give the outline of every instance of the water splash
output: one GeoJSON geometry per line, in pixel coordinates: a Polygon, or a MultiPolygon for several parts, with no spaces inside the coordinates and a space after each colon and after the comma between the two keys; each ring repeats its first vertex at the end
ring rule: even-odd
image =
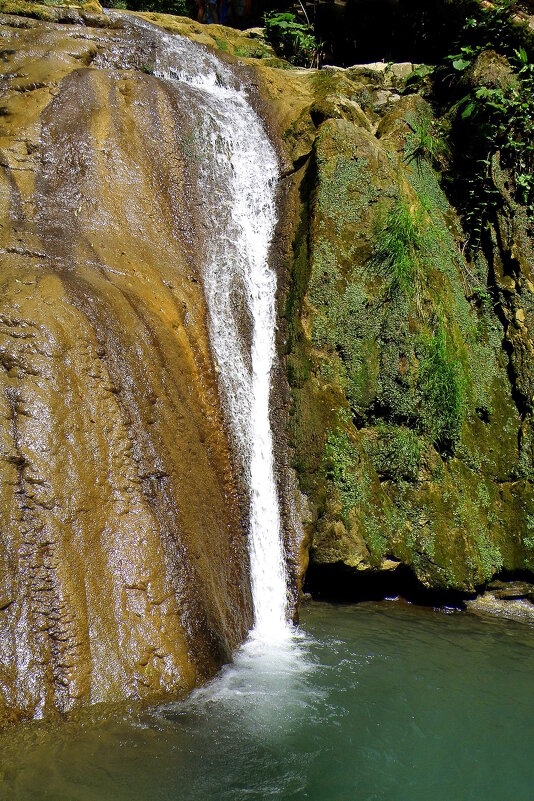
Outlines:
{"type": "Polygon", "coordinates": [[[250,496],[250,520],[249,549],[255,623],[251,637],[265,643],[281,642],[290,636],[290,628],[286,620],[287,596],[285,566],[269,413],[272,368],[275,355],[275,303],[276,277],[269,263],[269,252],[276,222],[275,194],[278,177],[278,161],[268,136],[234,73],[214,56],[196,44],[180,37],[159,34],[154,73],[160,78],[185,84],[195,95],[195,106],[200,112],[196,138],[201,193],[212,216],[207,221],[203,277],[209,315],[210,338],[219,373],[220,386],[231,429],[240,454],[250,496]]]}

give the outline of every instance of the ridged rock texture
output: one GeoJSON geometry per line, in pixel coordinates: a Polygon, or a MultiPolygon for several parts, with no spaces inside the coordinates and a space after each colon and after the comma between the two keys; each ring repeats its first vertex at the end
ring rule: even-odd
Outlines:
{"type": "Polygon", "coordinates": [[[115,44],[128,34],[120,27],[100,28],[3,17],[1,67],[7,89],[0,110],[1,205],[0,254],[0,438],[0,723],[90,702],[153,698],[188,690],[215,671],[245,635],[252,621],[243,506],[217,396],[217,379],[210,354],[199,265],[207,229],[195,191],[195,162],[188,145],[190,134],[181,116],[181,94],[141,71],[144,56],[140,42],[125,43],[140,70],[122,70],[115,44]]]}

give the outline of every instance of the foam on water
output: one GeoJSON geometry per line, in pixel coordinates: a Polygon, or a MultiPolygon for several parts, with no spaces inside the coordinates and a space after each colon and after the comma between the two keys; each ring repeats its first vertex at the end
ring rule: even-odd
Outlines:
{"type": "Polygon", "coordinates": [[[343,605],[309,604],[301,611],[307,635],[301,635],[295,650],[289,642],[269,646],[252,640],[236,654],[236,664],[223,669],[218,678],[180,703],[145,711],[121,709],[90,710],[90,720],[74,716],[58,723],[21,725],[0,735],[0,798],[12,801],[96,801],[300,801],[381,801],[532,800],[534,781],[531,732],[534,713],[534,641],[529,626],[498,620],[486,621],[460,613],[446,614],[396,603],[343,605]]]}

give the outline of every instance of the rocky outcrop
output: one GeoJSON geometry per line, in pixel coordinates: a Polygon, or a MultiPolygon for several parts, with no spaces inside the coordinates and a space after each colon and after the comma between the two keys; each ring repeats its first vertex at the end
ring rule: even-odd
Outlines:
{"type": "Polygon", "coordinates": [[[1,204],[0,399],[0,479],[2,496],[0,534],[0,723],[85,703],[133,698],[145,699],[188,690],[227,660],[252,623],[246,542],[240,491],[222,419],[207,332],[199,266],[206,223],[195,190],[196,160],[180,94],[141,70],[148,58],[141,40],[126,43],[137,69],[122,69],[116,43],[130,34],[124,29],[38,22],[18,17],[2,17],[2,70],[7,88],[0,111],[1,204]]]}
{"type": "MultiPolygon", "coordinates": [[[[286,285],[280,299],[280,348],[285,356],[290,387],[289,416],[294,465],[299,478],[312,565],[352,568],[355,588],[360,577],[408,568],[422,586],[434,591],[470,593],[502,570],[532,570],[534,563],[532,464],[530,411],[523,400],[529,395],[531,362],[529,333],[531,242],[510,197],[494,235],[495,252],[467,260],[465,231],[442,189],[435,157],[431,107],[413,90],[427,82],[430,69],[414,64],[370,64],[320,70],[282,69],[261,57],[246,60],[253,67],[270,123],[279,138],[286,163],[279,248],[286,253],[286,285]],[[408,261],[409,282],[393,281],[391,251],[408,261]]],[[[473,72],[485,72],[484,59],[500,77],[503,65],[488,53],[473,72]]],[[[214,48],[216,25],[201,29],[214,48]]]]}
{"type": "Polygon", "coordinates": [[[521,581],[512,581],[508,582],[496,581],[489,584],[487,590],[477,598],[467,601],[467,610],[471,613],[485,617],[492,616],[532,624],[534,620],[534,585],[521,581]]]}
{"type": "MultiPolygon", "coordinates": [[[[467,260],[462,225],[443,191],[433,155],[432,110],[417,93],[401,96],[405,80],[412,86],[423,71],[410,74],[381,65],[366,65],[345,70],[327,69],[318,75],[290,73],[290,81],[300,81],[300,109],[279,102],[282,136],[294,168],[293,247],[284,313],[286,321],[285,346],[292,401],[290,419],[295,466],[309,504],[310,557],[320,583],[320,565],[352,568],[356,596],[359,576],[409,567],[422,586],[435,591],[470,593],[502,570],[531,570],[533,566],[533,507],[530,405],[530,328],[531,242],[512,200],[500,216],[493,253],[467,260]]],[[[265,82],[276,105],[270,72],[265,82]]]]}

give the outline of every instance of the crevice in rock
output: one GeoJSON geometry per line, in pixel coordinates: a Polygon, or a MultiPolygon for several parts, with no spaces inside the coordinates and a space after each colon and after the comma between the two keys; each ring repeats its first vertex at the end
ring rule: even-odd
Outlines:
{"type": "Polygon", "coordinates": [[[386,599],[402,598],[410,602],[432,607],[452,607],[464,610],[466,600],[475,597],[477,593],[465,593],[449,590],[430,590],[419,581],[411,568],[401,564],[397,568],[386,571],[359,571],[340,562],[331,564],[319,564],[311,562],[309,567],[304,585],[304,592],[309,593],[314,600],[349,604],[367,601],[378,601],[386,599]]]}
{"type": "Polygon", "coordinates": [[[528,400],[519,389],[517,385],[517,377],[512,358],[513,352],[513,346],[507,337],[507,330],[510,322],[506,314],[503,294],[498,286],[496,274],[495,259],[497,250],[503,264],[503,273],[507,275],[516,275],[518,270],[513,267],[517,263],[505,249],[500,236],[498,225],[494,225],[491,230],[495,237],[494,242],[490,234],[487,234],[482,243],[483,252],[488,264],[488,289],[493,302],[493,309],[503,329],[502,350],[506,357],[506,370],[509,378],[512,397],[522,421],[530,410],[528,400]]]}

